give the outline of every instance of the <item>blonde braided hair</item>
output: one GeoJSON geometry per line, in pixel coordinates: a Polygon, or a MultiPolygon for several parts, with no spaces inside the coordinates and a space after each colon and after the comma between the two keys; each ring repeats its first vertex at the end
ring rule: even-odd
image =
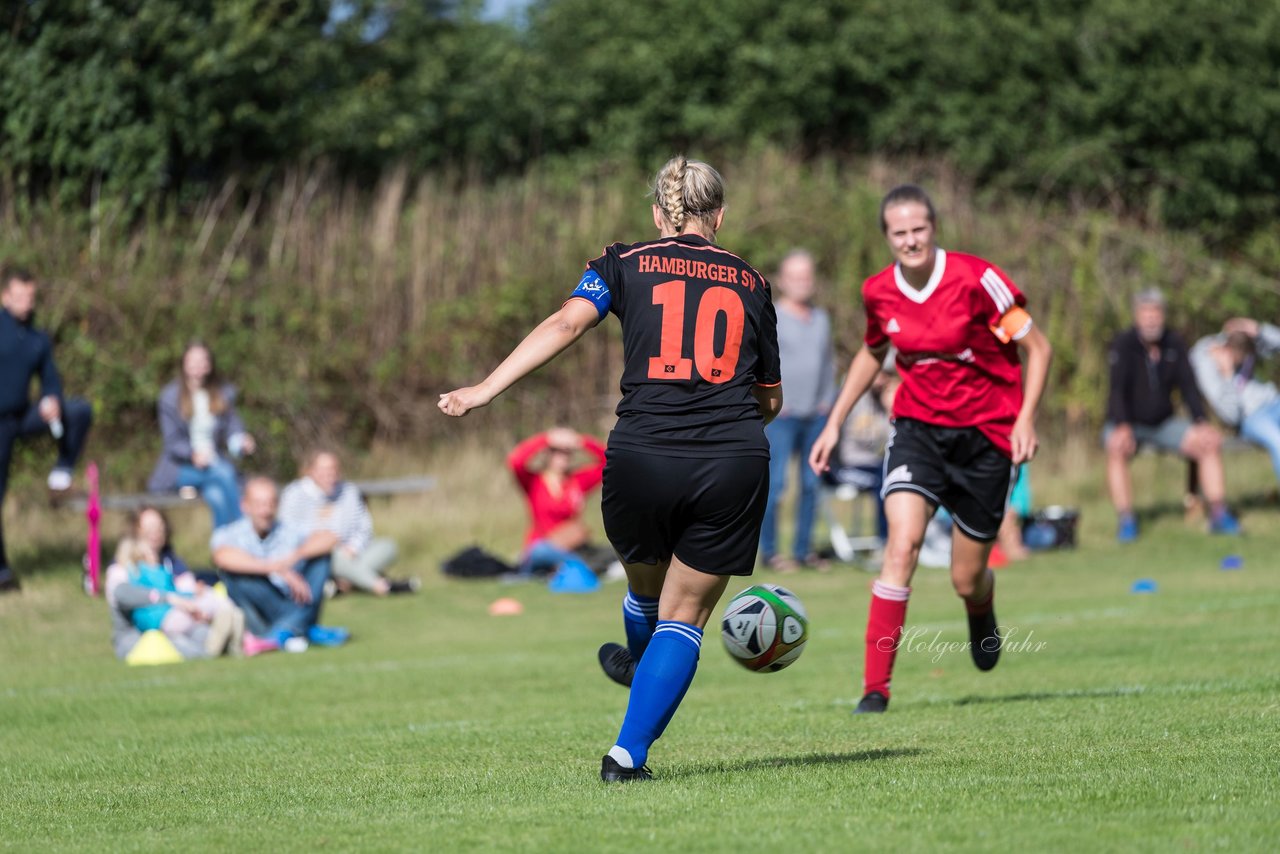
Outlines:
{"type": "Polygon", "coordinates": [[[723,179],[713,167],[701,161],[689,160],[683,155],[677,155],[667,162],[659,171],[654,180],[652,192],[656,203],[677,233],[683,233],[690,219],[713,223],[715,214],[724,206],[724,192],[723,179]]]}

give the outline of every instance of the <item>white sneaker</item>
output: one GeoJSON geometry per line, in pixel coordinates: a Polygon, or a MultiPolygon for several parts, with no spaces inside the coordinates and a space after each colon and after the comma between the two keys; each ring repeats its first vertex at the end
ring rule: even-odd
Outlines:
{"type": "Polygon", "coordinates": [[[48,474],[47,483],[49,489],[56,492],[63,492],[69,490],[73,483],[73,477],[71,472],[65,469],[54,469],[48,474]]]}
{"type": "Polygon", "coordinates": [[[287,639],[281,648],[288,653],[302,653],[308,651],[309,645],[307,638],[299,636],[294,636],[287,639]]]}

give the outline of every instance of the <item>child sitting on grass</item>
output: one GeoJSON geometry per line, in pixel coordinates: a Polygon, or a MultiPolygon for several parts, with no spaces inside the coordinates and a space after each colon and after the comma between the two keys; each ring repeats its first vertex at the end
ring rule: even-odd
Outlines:
{"type": "Polygon", "coordinates": [[[107,572],[107,593],[114,607],[132,607],[128,616],[137,632],[161,629],[185,657],[217,657],[225,652],[234,655],[258,653],[254,640],[244,632],[244,615],[231,601],[198,584],[189,572],[174,576],[161,562],[152,546],[141,539],[126,537],[119,545],[114,562],[107,572]],[[132,590],[121,590],[122,585],[128,585],[132,590]]]}

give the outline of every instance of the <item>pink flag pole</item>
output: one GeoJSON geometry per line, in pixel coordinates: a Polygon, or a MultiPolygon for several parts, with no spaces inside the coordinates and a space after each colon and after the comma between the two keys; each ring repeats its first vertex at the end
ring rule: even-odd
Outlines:
{"type": "Polygon", "coordinates": [[[90,462],[85,470],[88,483],[88,498],[86,508],[86,518],[88,522],[86,548],[86,568],[89,582],[88,586],[90,595],[96,596],[101,592],[100,577],[101,564],[100,543],[100,529],[101,509],[99,489],[99,472],[96,463],[90,462]]]}

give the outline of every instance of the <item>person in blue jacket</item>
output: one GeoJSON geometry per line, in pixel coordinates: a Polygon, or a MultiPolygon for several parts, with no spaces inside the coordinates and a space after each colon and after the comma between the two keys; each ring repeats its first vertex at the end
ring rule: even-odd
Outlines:
{"type": "MultiPolygon", "coordinates": [[[[27,270],[5,265],[0,270],[0,511],[3,505],[13,448],[18,438],[48,435],[57,443],[58,453],[55,465],[48,477],[48,486],[54,494],[66,493],[72,485],[72,474],[83,450],[92,420],[90,403],[77,398],[65,399],[60,376],[53,357],[53,346],[49,335],[33,326],[38,286],[35,276],[27,270]],[[34,404],[29,397],[32,378],[38,376],[41,397],[34,404]]],[[[0,593],[16,591],[21,586],[8,563],[2,526],[0,522],[0,593]]]]}

